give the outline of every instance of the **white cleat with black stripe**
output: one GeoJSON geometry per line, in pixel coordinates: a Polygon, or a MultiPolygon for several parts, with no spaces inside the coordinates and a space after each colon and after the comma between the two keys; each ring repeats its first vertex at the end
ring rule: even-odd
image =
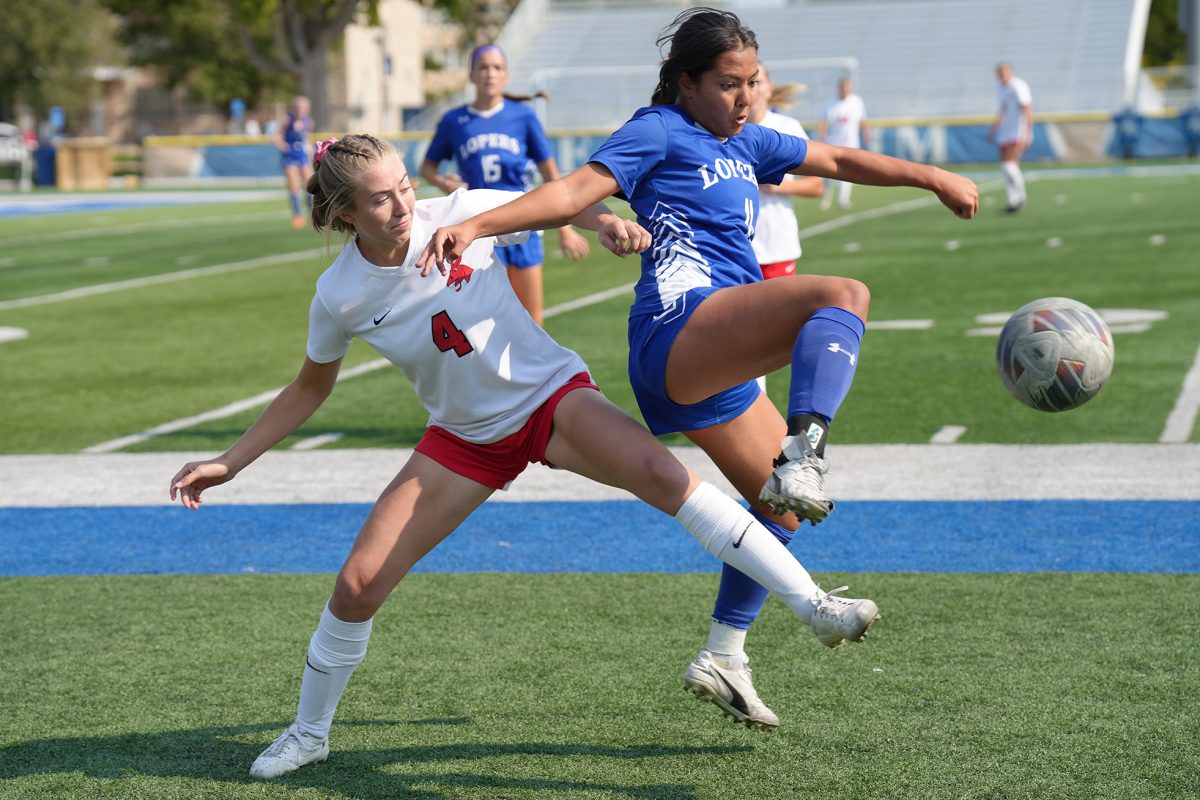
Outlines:
{"type": "Polygon", "coordinates": [[[737,723],[753,729],[769,731],[776,729],[780,723],[778,716],[760,700],[752,684],[748,658],[744,657],[740,667],[723,667],[717,664],[712,653],[704,648],[686,670],[684,678],[684,688],[699,698],[714,704],[737,723]]]}

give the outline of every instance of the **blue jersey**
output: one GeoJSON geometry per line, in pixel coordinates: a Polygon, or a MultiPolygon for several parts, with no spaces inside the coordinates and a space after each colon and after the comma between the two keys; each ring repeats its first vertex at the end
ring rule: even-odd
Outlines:
{"type": "Polygon", "coordinates": [[[552,158],[550,142],[532,109],[520,102],[505,101],[496,113],[481,113],[467,105],[452,110],[441,118],[424,160],[436,163],[451,159],[456,160],[459,173],[470,189],[496,189],[525,192],[530,186],[530,166],[552,158]]]}
{"type": "Polygon", "coordinates": [[[281,134],[283,140],[288,149],[284,156],[306,162],[308,157],[307,147],[308,139],[313,127],[312,119],[308,117],[299,117],[289,113],[282,129],[281,134]]]}
{"type": "Polygon", "coordinates": [[[642,255],[642,275],[637,284],[631,316],[660,314],[689,290],[708,287],[716,289],[759,281],[763,278],[751,242],[758,213],[759,183],[779,184],[787,172],[804,162],[808,142],[755,124],[745,125],[740,133],[723,141],[695,122],[677,105],[661,105],[641,109],[597,150],[589,161],[604,165],[614,176],[642,225],[653,237],[652,245],[642,255]]]}

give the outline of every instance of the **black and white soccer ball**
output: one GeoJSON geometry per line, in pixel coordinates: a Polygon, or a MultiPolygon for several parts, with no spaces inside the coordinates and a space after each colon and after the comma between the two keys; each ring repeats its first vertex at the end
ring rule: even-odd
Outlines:
{"type": "Polygon", "coordinates": [[[1114,361],[1114,351],[1111,332],[1101,317],[1089,306],[1069,298],[1051,297],[1033,301],[1021,307],[1006,322],[1000,334],[996,355],[999,374],[1007,390],[1022,403],[1041,411],[1056,412],[1077,408],[1093,398],[1110,377],[1114,361]]]}

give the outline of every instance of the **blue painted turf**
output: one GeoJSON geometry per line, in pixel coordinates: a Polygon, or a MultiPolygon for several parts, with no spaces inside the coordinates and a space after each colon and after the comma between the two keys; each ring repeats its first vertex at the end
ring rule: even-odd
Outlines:
{"type": "MultiPolygon", "coordinates": [[[[836,514],[817,528],[805,526],[790,548],[813,572],[994,572],[1072,571],[1200,573],[1200,501],[1060,501],[861,501],[840,503],[836,514]]],[[[338,569],[370,507],[365,504],[212,506],[193,513],[179,507],[0,508],[0,576],[173,573],[332,572],[338,569]]],[[[713,572],[720,566],[669,517],[635,501],[486,503],[417,567],[418,572],[713,572]]]]}

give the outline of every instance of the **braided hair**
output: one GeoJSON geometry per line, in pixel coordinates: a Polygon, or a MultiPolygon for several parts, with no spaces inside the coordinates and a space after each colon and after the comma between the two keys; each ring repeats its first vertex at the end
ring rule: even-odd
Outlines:
{"type": "Polygon", "coordinates": [[[356,134],[337,139],[326,140],[319,145],[314,160],[314,170],[305,188],[312,197],[311,219],[314,227],[318,232],[330,227],[333,231],[354,233],[354,226],[341,218],[342,213],[352,208],[362,173],[373,164],[386,157],[400,155],[393,144],[367,134],[356,134]]]}

